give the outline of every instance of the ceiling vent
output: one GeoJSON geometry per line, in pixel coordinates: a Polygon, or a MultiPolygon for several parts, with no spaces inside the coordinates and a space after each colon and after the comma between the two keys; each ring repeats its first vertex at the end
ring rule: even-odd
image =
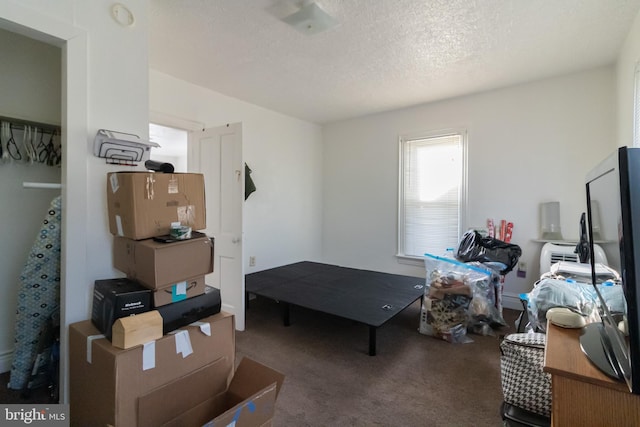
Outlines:
{"type": "Polygon", "coordinates": [[[310,1],[302,2],[301,8],[296,12],[282,18],[284,22],[292,26],[299,32],[309,35],[316,34],[327,30],[337,25],[339,22],[323,10],[315,3],[310,1]]]}

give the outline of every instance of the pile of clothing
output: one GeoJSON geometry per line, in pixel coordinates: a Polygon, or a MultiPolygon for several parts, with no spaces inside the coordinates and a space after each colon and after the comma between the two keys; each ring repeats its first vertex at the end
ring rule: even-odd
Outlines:
{"type": "MultiPolygon", "coordinates": [[[[552,265],[549,272],[542,275],[540,279],[535,283],[532,291],[526,295],[527,305],[528,323],[523,329],[528,332],[546,332],[546,312],[553,307],[565,307],[584,316],[587,323],[600,322],[600,308],[601,302],[592,283],[590,264],[582,263],[560,262],[552,265]]],[[[625,303],[620,276],[618,272],[602,264],[596,264],[596,285],[606,304],[609,311],[615,315],[624,313],[625,303]]]]}

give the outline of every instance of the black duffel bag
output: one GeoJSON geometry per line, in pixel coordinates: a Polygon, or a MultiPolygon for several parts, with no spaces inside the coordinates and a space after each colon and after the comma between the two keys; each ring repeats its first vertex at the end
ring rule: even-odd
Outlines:
{"type": "Polygon", "coordinates": [[[465,262],[498,263],[505,267],[500,270],[500,274],[504,275],[511,271],[517,264],[522,253],[521,249],[518,245],[512,244],[490,237],[484,237],[475,230],[470,230],[464,234],[457,248],[456,258],[461,261],[465,262]]]}

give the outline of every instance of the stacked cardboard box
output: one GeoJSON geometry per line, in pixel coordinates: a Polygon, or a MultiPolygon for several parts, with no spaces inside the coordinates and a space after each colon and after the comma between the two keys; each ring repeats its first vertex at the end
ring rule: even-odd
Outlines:
{"type": "Polygon", "coordinates": [[[205,275],[213,271],[214,255],[213,239],[197,232],[189,239],[166,243],[172,222],[178,222],[195,230],[206,228],[205,213],[204,179],[201,174],[169,174],[138,172],[108,173],[107,196],[110,231],[114,234],[113,257],[114,267],[126,274],[127,278],[96,281],[110,289],[94,296],[94,312],[91,320],[71,324],[69,329],[71,426],[180,426],[217,425],[260,426],[271,423],[277,393],[283,380],[282,374],[246,358],[236,368],[234,316],[220,311],[220,293],[205,286],[205,275]],[[120,318],[114,325],[118,312],[113,309],[123,304],[140,306],[137,300],[132,302],[122,294],[126,289],[139,290],[139,286],[151,293],[149,308],[157,310],[151,321],[162,315],[163,333],[149,342],[135,342],[136,336],[149,337],[144,329],[146,322],[132,322],[142,316],[120,318]],[[116,347],[105,335],[106,324],[126,344],[116,347]],[[110,316],[105,321],[94,316],[110,316]],[[217,296],[217,306],[214,302],[210,295],[217,296]],[[135,330],[126,330],[132,324],[135,330]]]}
{"type": "MultiPolygon", "coordinates": [[[[204,178],[202,174],[187,173],[117,172],[107,174],[107,200],[110,231],[114,235],[113,256],[114,267],[126,274],[127,278],[152,291],[152,308],[157,309],[167,305],[180,303],[186,313],[192,313],[187,320],[193,320],[193,313],[197,313],[204,317],[220,309],[219,291],[207,288],[205,284],[205,275],[214,271],[214,244],[212,238],[193,230],[203,230],[206,226],[206,212],[204,178]],[[180,240],[171,238],[170,229],[176,223],[192,229],[192,238],[180,240]]],[[[183,325],[165,317],[177,312],[175,306],[163,316],[165,333],[170,331],[169,326],[178,327],[183,325]]]]}
{"type": "Polygon", "coordinates": [[[154,291],[154,305],[159,306],[203,294],[205,290],[204,276],[213,271],[213,241],[200,232],[196,238],[169,243],[153,240],[163,236],[169,237],[172,224],[179,224],[198,231],[206,228],[206,210],[204,180],[203,174],[187,173],[117,172],[107,174],[107,200],[110,231],[114,236],[114,267],[123,272],[131,279],[154,291]]]}

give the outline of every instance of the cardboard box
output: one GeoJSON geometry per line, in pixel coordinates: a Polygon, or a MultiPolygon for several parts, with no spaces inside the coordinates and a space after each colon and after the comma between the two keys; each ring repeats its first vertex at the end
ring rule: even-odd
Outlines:
{"type": "Polygon", "coordinates": [[[228,387],[210,392],[210,397],[201,403],[185,410],[188,405],[188,401],[193,399],[193,389],[201,389],[201,385],[195,382],[202,382],[204,387],[211,389],[221,386],[214,381],[220,377],[220,373],[212,372],[206,375],[207,370],[212,371],[218,367],[214,364],[193,375],[180,379],[163,389],[157,390],[139,399],[138,426],[149,426],[179,427],[188,426],[218,426],[255,427],[267,425],[273,418],[276,399],[284,380],[284,375],[249,358],[243,358],[240,363],[228,387]],[[169,401],[166,394],[170,388],[172,397],[169,401]],[[163,411],[157,411],[161,406],[163,411]]]}
{"type": "Polygon", "coordinates": [[[149,172],[114,172],[107,175],[107,195],[109,227],[112,234],[138,240],[169,234],[171,222],[179,222],[184,226],[188,226],[195,230],[206,229],[206,210],[204,180],[203,174],[187,173],[173,173],[169,174],[149,172]]]}
{"type": "Polygon", "coordinates": [[[276,398],[284,380],[284,375],[248,358],[242,360],[235,371],[235,328],[233,315],[223,312],[205,319],[201,323],[210,326],[210,335],[203,333],[199,326],[188,326],[176,334],[166,335],[155,342],[155,366],[144,370],[145,357],[142,345],[125,350],[115,348],[104,338],[94,339],[95,327],[88,321],[71,324],[69,328],[70,372],[70,405],[71,425],[86,427],[111,425],[116,427],[195,426],[234,425],[238,427],[268,426],[273,417],[276,398]],[[185,332],[191,345],[192,353],[183,345],[185,332]]]}
{"type": "Polygon", "coordinates": [[[146,312],[152,309],[152,291],[144,287],[140,284],[132,280],[125,278],[115,278],[117,279],[95,280],[94,285],[93,302],[91,320],[101,333],[103,333],[110,341],[112,334],[112,326],[117,319],[146,312]]]}
{"type": "Polygon", "coordinates": [[[119,348],[125,349],[142,344],[157,340],[163,336],[163,320],[158,311],[154,310],[137,315],[125,317],[116,320],[112,328],[112,345],[119,348]]]}
{"type": "Polygon", "coordinates": [[[149,289],[161,289],[194,277],[201,276],[213,272],[214,258],[214,246],[212,240],[207,237],[202,237],[170,243],[163,243],[150,239],[138,241],[118,236],[114,237],[113,257],[114,267],[123,272],[130,278],[136,280],[149,289]]]}
{"type": "Polygon", "coordinates": [[[190,298],[196,297],[205,293],[206,286],[204,276],[200,276],[176,283],[164,288],[153,290],[153,299],[154,307],[158,307],[169,304],[180,302],[190,298]]]}
{"type": "MultiPolygon", "coordinates": [[[[224,390],[231,380],[235,363],[235,330],[234,319],[231,314],[222,312],[201,320],[205,332],[198,326],[188,326],[155,341],[153,345],[121,349],[114,347],[107,339],[94,337],[100,333],[89,320],[69,325],[69,390],[71,425],[84,427],[112,425],[116,427],[138,426],[139,398],[159,390],[176,381],[186,377],[194,384],[187,407],[181,413],[203,403],[220,390],[224,390]],[[209,376],[210,385],[204,385],[197,382],[204,369],[215,369],[216,373],[209,376]],[[210,335],[205,334],[207,324],[210,329],[210,335]]],[[[165,389],[167,403],[177,397],[170,386],[165,389]]],[[[160,405],[155,411],[165,411],[165,406],[160,405]]],[[[176,417],[178,413],[172,413],[170,417],[176,417]]]]}

